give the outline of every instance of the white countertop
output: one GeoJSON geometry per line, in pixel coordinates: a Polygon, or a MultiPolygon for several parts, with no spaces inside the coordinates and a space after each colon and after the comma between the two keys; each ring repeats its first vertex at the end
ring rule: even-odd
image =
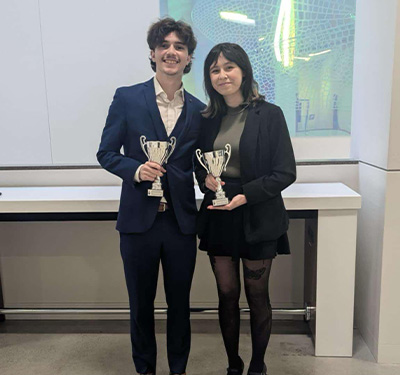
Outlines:
{"type": "MultiPolygon", "coordinates": [[[[73,212],[118,212],[121,186],[67,186],[65,187],[0,187],[0,213],[28,213],[73,212]]],[[[282,192],[286,208],[290,210],[312,210],[359,209],[361,205],[361,196],[357,193],[342,183],[295,183],[282,192]]],[[[196,185],[196,198],[201,200],[203,195],[196,185]]]]}

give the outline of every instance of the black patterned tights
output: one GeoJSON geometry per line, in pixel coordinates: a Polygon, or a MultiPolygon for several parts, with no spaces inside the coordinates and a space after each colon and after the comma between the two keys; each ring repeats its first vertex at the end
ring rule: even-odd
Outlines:
{"type": "MultiPolygon", "coordinates": [[[[250,315],[252,346],[252,358],[250,364],[249,371],[262,372],[264,361],[264,357],[270,336],[271,332],[272,318],[272,312],[270,303],[268,286],[271,267],[272,263],[272,259],[262,260],[252,260],[242,259],[245,290],[246,296],[250,310],[250,315]]],[[[240,358],[238,353],[239,341],[240,315],[239,312],[239,300],[241,287],[240,283],[239,260],[233,261],[231,257],[219,256],[210,256],[211,265],[216,278],[219,298],[219,321],[230,368],[240,368],[240,358]]]]}

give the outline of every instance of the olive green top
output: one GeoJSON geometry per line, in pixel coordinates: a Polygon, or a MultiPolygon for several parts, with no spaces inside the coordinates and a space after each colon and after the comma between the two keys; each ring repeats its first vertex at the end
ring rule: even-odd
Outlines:
{"type": "Polygon", "coordinates": [[[228,107],[227,114],[222,118],[221,123],[220,130],[215,140],[213,149],[216,150],[225,149],[225,146],[228,142],[231,146],[231,156],[227,166],[226,171],[222,173],[222,177],[236,178],[240,178],[240,167],[239,144],[244,127],[248,112],[247,106],[241,105],[237,107],[228,107]]]}

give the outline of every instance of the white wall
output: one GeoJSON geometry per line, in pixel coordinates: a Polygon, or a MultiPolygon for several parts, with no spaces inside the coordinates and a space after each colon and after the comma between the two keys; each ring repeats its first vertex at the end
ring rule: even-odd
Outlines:
{"type": "Polygon", "coordinates": [[[389,145],[388,168],[391,170],[400,170],[400,149],[399,145],[400,135],[400,36],[399,38],[400,30],[400,4],[397,0],[397,12],[395,36],[396,35],[394,46],[394,62],[392,78],[391,114],[391,123],[389,139],[389,145]]]}
{"type": "Polygon", "coordinates": [[[380,169],[360,163],[359,167],[360,185],[360,193],[362,197],[362,206],[359,212],[358,217],[356,272],[355,311],[355,318],[356,324],[371,351],[376,359],[378,352],[380,305],[382,264],[383,242],[383,235],[385,211],[386,172],[380,169]]]}
{"type": "Polygon", "coordinates": [[[357,1],[355,39],[353,89],[352,126],[353,157],[383,168],[387,168],[388,156],[388,143],[390,131],[392,81],[394,62],[395,29],[397,0],[388,0],[383,4],[378,0],[357,1]]]}
{"type": "Polygon", "coordinates": [[[37,2],[24,0],[26,1],[1,1],[0,6],[0,44],[2,48],[0,70],[0,165],[13,161],[14,164],[28,164],[32,161],[43,164],[50,164],[52,160],[47,105],[46,89],[44,75],[44,67],[40,25],[40,17],[37,2]]]}
{"type": "Polygon", "coordinates": [[[399,269],[400,263],[400,204],[400,172],[390,172],[387,173],[387,183],[385,209],[385,224],[383,242],[381,289],[381,293],[380,330],[378,356],[379,362],[386,363],[400,363],[400,322],[399,318],[400,314],[400,295],[399,291],[400,277],[399,269]]]}
{"type": "Polygon", "coordinates": [[[0,64],[0,97],[1,101],[0,116],[0,158],[0,165],[97,164],[95,156],[109,106],[116,88],[122,85],[130,85],[151,78],[153,74],[148,59],[149,52],[146,40],[147,29],[152,22],[156,21],[159,14],[159,0],[148,0],[138,10],[138,2],[129,0],[101,1],[96,0],[42,1],[20,0],[16,1],[2,1],[0,5],[0,34],[2,49],[2,58],[0,64]]]}
{"type": "Polygon", "coordinates": [[[400,363],[400,325],[398,321],[400,310],[398,287],[400,282],[399,233],[399,216],[400,204],[398,196],[400,189],[400,132],[399,128],[400,118],[400,9],[399,0],[390,0],[383,2],[376,0],[365,0],[357,3],[357,10],[353,94],[353,133],[352,144],[353,156],[360,159],[360,176],[359,187],[363,202],[362,208],[359,213],[356,277],[356,293],[355,316],[356,324],[378,362],[387,363],[400,363]]]}

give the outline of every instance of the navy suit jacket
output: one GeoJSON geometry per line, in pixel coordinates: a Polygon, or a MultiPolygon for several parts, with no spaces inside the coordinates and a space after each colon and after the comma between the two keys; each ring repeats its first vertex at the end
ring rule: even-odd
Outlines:
{"type": "MultiPolygon", "coordinates": [[[[146,136],[147,141],[158,141],[169,140],[157,106],[153,79],[133,86],[117,89],[111,105],[103,132],[97,158],[103,168],[123,179],[117,226],[117,230],[124,233],[141,233],[150,229],[155,219],[161,198],[147,196],[147,189],[151,188],[151,182],[147,181],[136,183],[134,177],[137,168],[148,160],[141,147],[139,139],[141,135],[146,136]]],[[[195,234],[196,207],[193,176],[193,157],[194,151],[198,145],[198,139],[200,132],[201,116],[200,111],[204,108],[204,104],[184,90],[184,100],[185,112],[184,127],[177,136],[176,147],[165,167],[168,178],[162,178],[163,185],[168,184],[169,190],[177,221],[183,234],[195,234]]]]}

